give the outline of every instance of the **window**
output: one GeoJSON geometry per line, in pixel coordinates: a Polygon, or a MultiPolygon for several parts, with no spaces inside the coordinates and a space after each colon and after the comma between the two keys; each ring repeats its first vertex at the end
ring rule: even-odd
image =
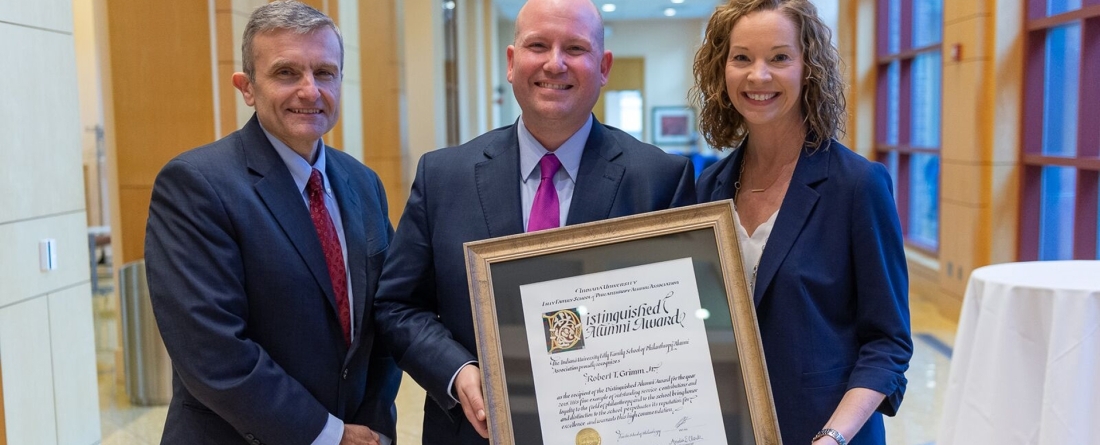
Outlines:
{"type": "Polygon", "coordinates": [[[618,128],[639,140],[643,139],[643,107],[642,92],[638,90],[613,90],[604,92],[604,124],[618,128]]]}
{"type": "Polygon", "coordinates": [[[1019,260],[1098,259],[1098,174],[1100,170],[1100,84],[1094,80],[1100,77],[1100,0],[1027,0],[1025,84],[1022,163],[1023,167],[1019,260]]]}
{"type": "Polygon", "coordinates": [[[877,33],[877,55],[878,61],[876,139],[875,148],[877,159],[887,166],[894,180],[896,201],[907,244],[934,254],[938,252],[939,230],[940,155],[942,68],[941,48],[943,31],[943,0],[878,0],[877,33]]]}

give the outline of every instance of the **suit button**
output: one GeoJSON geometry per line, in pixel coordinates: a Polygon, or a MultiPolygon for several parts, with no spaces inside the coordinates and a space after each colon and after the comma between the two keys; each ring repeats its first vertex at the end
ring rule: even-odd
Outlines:
{"type": "Polygon", "coordinates": [[[253,435],[249,433],[248,435],[247,433],[245,437],[250,441],[254,440],[255,439],[254,435],[253,435]]]}
{"type": "Polygon", "coordinates": [[[348,375],[348,369],[345,368],[343,371],[342,376],[343,379],[346,380],[348,375]]]}
{"type": "Polygon", "coordinates": [[[251,442],[252,445],[260,445],[261,442],[257,439],[253,439],[251,442]]]}

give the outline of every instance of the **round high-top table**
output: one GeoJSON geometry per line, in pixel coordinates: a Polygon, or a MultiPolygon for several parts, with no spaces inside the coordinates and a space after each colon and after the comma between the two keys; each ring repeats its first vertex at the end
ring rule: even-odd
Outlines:
{"type": "Polygon", "coordinates": [[[937,445],[1010,444],[1060,445],[1100,444],[1100,261],[1045,261],[997,264],[974,270],[969,280],[960,317],[937,445]]]}

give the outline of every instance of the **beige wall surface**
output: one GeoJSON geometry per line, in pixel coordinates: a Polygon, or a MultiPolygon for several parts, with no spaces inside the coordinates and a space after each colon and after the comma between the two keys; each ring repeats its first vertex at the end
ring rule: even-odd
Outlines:
{"type": "MultiPolygon", "coordinates": [[[[695,52],[701,44],[703,31],[707,22],[702,19],[655,20],[608,22],[606,26],[611,30],[611,35],[606,38],[605,47],[616,57],[644,59],[644,72],[645,86],[643,92],[644,108],[643,141],[650,142],[652,109],[656,107],[688,105],[688,92],[693,83],[692,67],[695,52]]],[[[612,70],[616,67],[613,61],[612,70]]]]}
{"type": "Polygon", "coordinates": [[[31,2],[0,2],[0,57],[10,68],[0,78],[0,154],[0,246],[0,339],[0,417],[0,442],[19,444],[94,444],[100,440],[98,402],[90,310],[90,273],[84,191],[83,162],[71,0],[50,0],[31,2]],[[39,266],[39,241],[45,239],[56,240],[57,268],[43,272],[39,266]]]}

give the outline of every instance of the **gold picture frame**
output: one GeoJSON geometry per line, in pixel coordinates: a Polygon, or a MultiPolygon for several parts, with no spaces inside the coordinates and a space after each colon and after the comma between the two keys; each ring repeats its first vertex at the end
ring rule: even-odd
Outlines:
{"type": "MultiPolygon", "coordinates": [[[[781,440],[752,298],[747,291],[737,240],[731,200],[722,201],[464,244],[480,366],[489,423],[490,443],[497,445],[536,445],[544,443],[542,424],[557,425],[555,417],[543,419],[536,392],[562,389],[555,378],[536,378],[532,357],[539,340],[529,341],[533,317],[524,314],[520,288],[644,266],[649,271],[662,270],[667,261],[689,264],[684,282],[694,283],[698,293],[695,314],[701,321],[713,371],[713,389],[703,384],[702,395],[712,390],[720,406],[721,422],[729,444],[779,445],[781,440]]],[[[584,428],[576,433],[575,443],[600,443],[599,428],[584,428]]],[[[668,443],[673,430],[647,429],[648,434],[665,435],[658,440],[652,436],[637,443],[668,443]]],[[[604,443],[624,443],[624,431],[602,431],[604,443]]],[[[681,431],[689,430],[686,416],[674,425],[681,431]]],[[[638,422],[655,425],[661,422],[638,422]]]]}

